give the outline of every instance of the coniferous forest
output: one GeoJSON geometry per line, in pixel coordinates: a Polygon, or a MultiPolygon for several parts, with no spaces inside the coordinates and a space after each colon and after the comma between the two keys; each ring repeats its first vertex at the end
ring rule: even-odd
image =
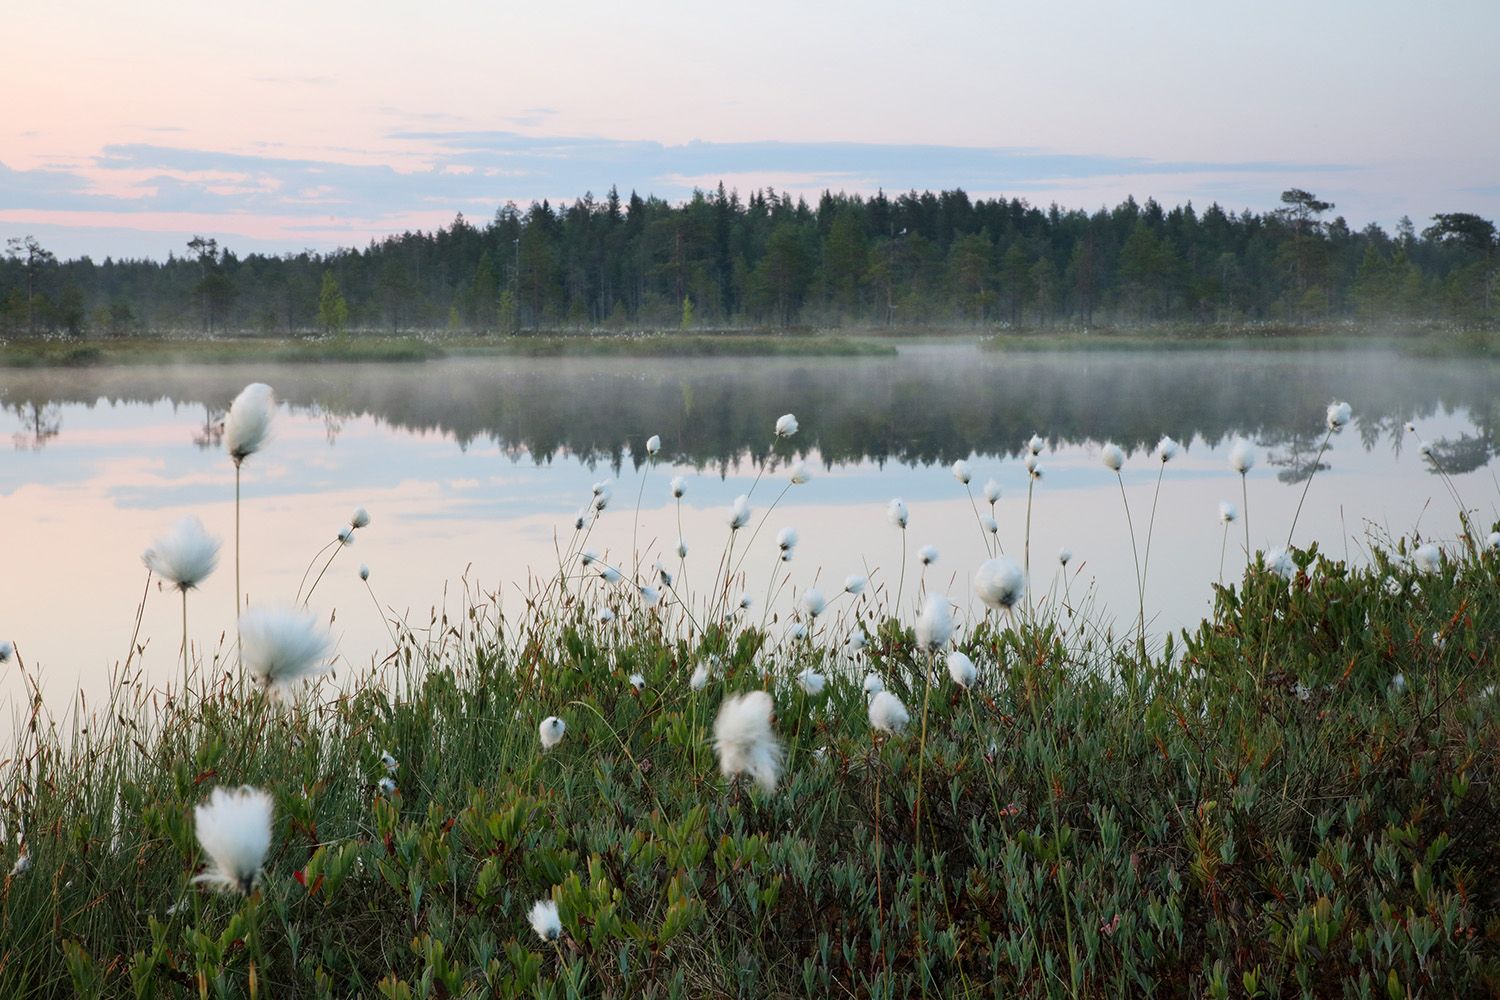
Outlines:
{"type": "Polygon", "coordinates": [[[1018,199],[972,199],[962,190],[869,196],[824,194],[815,205],[766,189],[744,198],[722,186],[676,205],[655,197],[585,196],[569,204],[504,205],[482,226],[460,216],[444,229],[393,234],[362,249],[240,256],[229,243],[198,236],[167,260],[59,260],[33,237],[11,239],[0,262],[0,330],[11,336],[53,334],[93,337],[169,333],[515,332],[601,329],[972,326],[1026,328],[1313,326],[1344,322],[1434,324],[1471,330],[1493,328],[1500,316],[1500,247],[1494,223],[1469,213],[1438,214],[1421,226],[1404,217],[1392,234],[1373,223],[1355,231],[1330,203],[1297,188],[1281,193],[1278,208],[1261,213],[1130,200],[1096,212],[1037,207],[1018,199]]]}

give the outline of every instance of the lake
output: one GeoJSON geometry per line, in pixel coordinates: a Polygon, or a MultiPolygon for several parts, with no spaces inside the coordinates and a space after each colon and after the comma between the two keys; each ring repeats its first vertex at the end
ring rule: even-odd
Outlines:
{"type": "MultiPolygon", "coordinates": [[[[443,605],[456,612],[462,583],[501,593],[514,613],[530,570],[549,575],[596,480],[614,479],[613,500],[588,545],[629,564],[637,491],[645,475],[638,544],[660,554],[685,537],[689,582],[710,580],[728,535],[727,510],[769,456],[775,465],[754,493],[755,521],[783,488],[787,461],[805,458],[814,479],[789,490],[742,564],[758,621],[770,571],[791,572],[776,609],[811,583],[834,595],[848,573],[868,573],[910,611],[921,585],[971,606],[969,581],[986,550],[969,496],[948,469],[959,458],[971,464],[976,503],[987,478],[1000,482],[999,537],[1007,553],[1022,554],[1027,501],[1024,441],[1035,432],[1047,440],[1031,513],[1032,591],[1062,594],[1057,550],[1070,547],[1069,598],[1092,594],[1093,614],[1128,630],[1136,615],[1136,578],[1119,483],[1099,458],[1108,440],[1126,449],[1123,483],[1142,548],[1160,466],[1150,453],[1162,433],[1185,446],[1166,468],[1156,513],[1145,600],[1153,634],[1195,623],[1209,608],[1224,549],[1226,578],[1244,568],[1242,523],[1225,532],[1216,515],[1220,499],[1241,503],[1241,484],[1226,458],[1237,435],[1256,442],[1261,459],[1246,481],[1252,546],[1282,546],[1323,436],[1325,405],[1338,398],[1353,404],[1354,423],[1331,440],[1297,525],[1295,542],[1360,560],[1371,538],[1413,531],[1452,546],[1459,524],[1449,489],[1417,451],[1420,434],[1487,531],[1496,516],[1497,378],[1490,361],[1414,360],[1383,352],[1202,350],[990,353],[962,343],[913,343],[887,359],[449,359],[422,364],[230,365],[0,371],[0,420],[10,438],[0,462],[0,637],[13,640],[51,699],[67,698],[79,684],[96,693],[128,647],[145,579],[141,551],[180,515],[194,513],[226,541],[219,569],[189,601],[193,646],[211,652],[233,633],[233,473],[217,427],[230,400],[248,381],[270,382],[281,406],[273,442],[244,465],[244,582],[250,602],[291,601],[308,561],[363,504],[374,520],[334,562],[311,604],[332,617],[342,659],[363,666],[388,652],[390,639],[356,570],[367,563],[374,597],[420,627],[443,605]],[[791,564],[778,563],[775,532],[793,525],[802,537],[791,564]],[[798,415],[801,431],[771,452],[773,423],[785,411],[798,415]],[[906,537],[886,520],[887,501],[901,496],[912,512],[906,537]],[[680,513],[668,493],[674,474],[689,480],[680,513]],[[646,466],[643,442],[655,433],[664,441],[658,461],[646,466]],[[924,573],[915,552],[930,543],[940,556],[924,573]]],[[[170,678],[178,661],[180,603],[152,585],[142,627],[147,675],[170,678]]],[[[20,686],[9,664],[0,693],[16,708],[20,686]]]]}

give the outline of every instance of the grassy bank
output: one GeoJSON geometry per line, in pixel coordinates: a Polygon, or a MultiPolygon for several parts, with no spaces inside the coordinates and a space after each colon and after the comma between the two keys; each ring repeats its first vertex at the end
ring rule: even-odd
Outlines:
{"type": "Polygon", "coordinates": [[[280,708],[220,675],[198,676],[191,697],[160,700],[127,676],[96,725],[56,730],[36,714],[2,773],[6,831],[24,830],[27,861],[0,889],[0,994],[7,996],[542,996],[695,997],[962,996],[1479,996],[1500,990],[1500,852],[1496,852],[1500,555],[1491,550],[1422,572],[1398,549],[1359,569],[1301,551],[1293,581],[1254,565],[1237,585],[1219,590],[1212,618],[1144,660],[1067,611],[989,617],[956,640],[980,667],[978,684],[961,690],[914,645],[912,630],[860,600],[870,645],[851,655],[826,617],[806,639],[775,639],[752,624],[709,627],[689,642],[664,625],[664,612],[595,579],[529,618],[501,623],[483,600],[447,621],[441,648],[402,630],[393,661],[402,676],[314,707],[280,708]],[[252,895],[213,894],[189,883],[201,865],[191,811],[213,786],[243,783],[270,790],[277,812],[265,877],[252,895]],[[724,780],[711,741],[713,718],[726,694],[763,687],[772,692],[786,769],[774,794],[724,780]],[[860,683],[870,670],[912,710],[905,733],[872,733],[860,683]],[[540,897],[558,902],[564,933],[554,945],[531,934],[525,912],[540,897]],[[562,744],[542,754],[536,724],[550,714],[568,723],[562,744]],[[827,690],[810,696],[793,679],[809,666],[828,674],[827,690]],[[395,756],[395,792],[378,790],[384,750],[395,756]],[[687,682],[700,665],[711,675],[700,691],[687,682]]]}
{"type": "Polygon", "coordinates": [[[1416,356],[1493,356],[1498,342],[1492,334],[1424,326],[1408,328],[1316,326],[1211,327],[1207,326],[1073,330],[1002,331],[979,338],[980,348],[996,351],[1113,350],[1274,350],[1383,349],[1416,356]]]}
{"type": "Polygon", "coordinates": [[[751,333],[554,334],[482,337],[416,336],[352,336],[341,338],[134,337],[88,340],[52,338],[0,341],[0,368],[77,367],[182,363],[297,362],[412,362],[451,356],[616,356],[620,357],[805,356],[855,356],[895,354],[895,348],[862,339],[822,334],[751,333]]]}

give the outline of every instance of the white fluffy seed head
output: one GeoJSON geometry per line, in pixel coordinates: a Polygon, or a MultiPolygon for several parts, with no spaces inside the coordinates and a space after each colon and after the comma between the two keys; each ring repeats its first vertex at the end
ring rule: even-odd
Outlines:
{"type": "Polygon", "coordinates": [[[1289,552],[1284,549],[1277,548],[1272,550],[1265,555],[1265,563],[1268,570],[1289,581],[1295,578],[1296,572],[1296,566],[1289,552]]]}
{"type": "Polygon", "coordinates": [[[689,682],[691,690],[696,691],[700,691],[706,686],[711,676],[708,668],[705,664],[701,663],[695,667],[689,682]]]}
{"type": "Polygon", "coordinates": [[[680,559],[685,559],[688,553],[688,546],[685,539],[679,538],[677,541],[676,550],[677,554],[680,559]]]}
{"type": "Polygon", "coordinates": [[[607,624],[615,620],[615,613],[608,607],[602,607],[597,614],[597,620],[602,624],[607,624]]]}
{"type": "Polygon", "coordinates": [[[731,531],[736,531],[749,524],[752,514],[747,495],[741,494],[733,501],[728,520],[731,531]]]}
{"type": "Polygon", "coordinates": [[[980,518],[981,527],[987,532],[993,535],[998,534],[999,527],[998,522],[993,516],[983,514],[980,518]]]}
{"type": "Polygon", "coordinates": [[[1412,554],[1412,561],[1421,572],[1428,573],[1437,572],[1441,567],[1442,556],[1439,546],[1433,543],[1426,543],[1416,548],[1412,554]]]}
{"type": "Polygon", "coordinates": [[[645,684],[645,679],[643,675],[639,673],[632,673],[628,679],[628,683],[634,690],[638,692],[644,688],[645,684]]]}
{"type": "Polygon", "coordinates": [[[747,592],[742,592],[737,605],[739,610],[747,610],[751,608],[753,604],[753,597],[747,592]]]}
{"type": "Polygon", "coordinates": [[[826,679],[823,674],[809,669],[804,669],[798,676],[798,682],[803,691],[810,696],[820,695],[826,686],[826,679]]]}
{"type": "Polygon", "coordinates": [[[558,745],[564,736],[567,727],[563,720],[555,716],[548,716],[539,724],[539,733],[542,750],[546,752],[558,745]]]}
{"type": "Polygon", "coordinates": [[[902,498],[894,498],[889,502],[887,510],[887,518],[893,526],[903,530],[907,527],[909,520],[909,511],[902,498]]]}
{"type": "Polygon", "coordinates": [[[1238,519],[1238,510],[1235,504],[1226,500],[1221,500],[1218,505],[1218,517],[1221,523],[1228,525],[1238,519]]]}
{"type": "Polygon", "coordinates": [[[1488,547],[1495,550],[1500,550],[1500,530],[1492,533],[1488,536],[1488,547]]]}
{"type": "Polygon", "coordinates": [[[388,774],[395,774],[398,768],[398,763],[395,757],[388,751],[383,751],[379,761],[388,774]]]}
{"type": "Polygon", "coordinates": [[[1059,561],[1062,566],[1066,566],[1071,561],[1073,553],[1068,547],[1063,547],[1059,549],[1058,555],[1059,561]]]}
{"type": "Polygon", "coordinates": [[[962,484],[967,485],[971,482],[972,474],[968,463],[962,460],[958,460],[953,463],[952,472],[956,480],[962,484]]]}
{"type": "Polygon", "coordinates": [[[680,499],[685,495],[686,487],[686,483],[684,478],[680,476],[675,476],[670,482],[670,487],[672,498],[680,499]]]}
{"type": "Polygon", "coordinates": [[[387,776],[379,779],[376,786],[379,794],[385,797],[390,797],[394,795],[397,789],[397,784],[392,777],[387,776]]]}
{"type": "Polygon", "coordinates": [[[977,678],[977,669],[970,657],[958,650],[952,650],[947,657],[947,666],[949,674],[955,684],[965,688],[971,687],[977,678]]]}
{"type": "Polygon", "coordinates": [[[346,525],[340,529],[336,536],[339,543],[344,546],[351,546],[354,542],[354,527],[346,525]]]}
{"type": "Polygon", "coordinates": [[[807,588],[801,597],[800,604],[802,610],[815,620],[826,609],[827,601],[817,588],[807,588]]]}
{"type": "Polygon", "coordinates": [[[1032,464],[1027,468],[1031,479],[1038,481],[1042,479],[1045,473],[1043,466],[1038,462],[1032,464]]]}
{"type": "Polygon", "coordinates": [[[798,433],[799,425],[797,419],[792,413],[787,413],[778,418],[775,424],[775,436],[783,438],[788,438],[798,433]]]}
{"type": "Polygon", "coordinates": [[[1101,459],[1104,465],[1112,471],[1120,472],[1125,461],[1125,454],[1119,446],[1112,443],[1106,443],[1101,450],[1101,459]]]}
{"type": "Polygon", "coordinates": [[[604,564],[599,571],[599,575],[604,582],[612,585],[618,583],[622,578],[620,572],[614,567],[604,564]]]}
{"type": "Polygon", "coordinates": [[[952,637],[954,626],[950,603],[945,596],[938,594],[929,594],[919,615],[915,627],[915,633],[918,646],[926,651],[935,652],[945,646],[952,637]]]}
{"type": "Polygon", "coordinates": [[[1038,455],[1045,445],[1045,441],[1039,435],[1033,434],[1026,444],[1028,452],[1033,455],[1038,455]]]}
{"type": "Polygon", "coordinates": [[[659,435],[653,435],[647,439],[645,447],[647,454],[651,456],[655,456],[661,451],[662,443],[661,439],[659,435]]]}
{"type": "Polygon", "coordinates": [[[361,506],[355,508],[352,513],[350,519],[350,526],[355,529],[363,528],[369,525],[371,520],[370,516],[366,508],[361,506]]]}
{"type": "Polygon", "coordinates": [[[262,448],[269,438],[274,410],[274,395],[270,386],[263,383],[252,383],[244,388],[232,403],[225,421],[224,439],[226,449],[236,466],[262,448]]]}
{"type": "Polygon", "coordinates": [[[0,663],[8,662],[14,653],[14,648],[13,643],[8,640],[0,641],[0,663]]]}
{"type": "Polygon", "coordinates": [[[730,780],[741,774],[749,776],[764,792],[774,791],[782,765],[782,748],[771,728],[773,704],[770,694],[762,689],[726,698],[720,707],[714,726],[715,747],[723,775],[730,780]]]}
{"type": "Polygon", "coordinates": [[[1180,444],[1169,436],[1164,435],[1159,441],[1154,453],[1160,462],[1165,463],[1176,457],[1180,450],[1180,444]]]}
{"type": "Polygon", "coordinates": [[[262,685],[281,694],[287,694],[299,683],[316,677],[326,670],[333,647],[332,636],[320,625],[316,613],[302,608],[262,606],[249,609],[240,617],[241,660],[244,666],[262,685]]]}
{"type": "Polygon", "coordinates": [[[533,930],[542,941],[553,942],[560,938],[562,930],[559,911],[556,903],[549,898],[535,901],[530,909],[528,919],[533,930]]]}
{"type": "Polygon", "coordinates": [[[789,479],[792,484],[797,485],[802,485],[808,483],[812,477],[810,470],[804,461],[798,461],[791,466],[789,473],[789,479]]]}
{"type": "Polygon", "coordinates": [[[652,586],[642,586],[639,591],[643,604],[649,608],[655,607],[660,603],[662,595],[660,590],[652,586]]]}
{"type": "Polygon", "coordinates": [[[250,892],[258,878],[270,846],[272,831],[273,800],[267,792],[248,786],[235,789],[215,787],[208,800],[195,808],[195,831],[200,846],[208,861],[208,868],[193,880],[228,891],[250,892]]]}
{"type": "Polygon", "coordinates": [[[778,533],[776,541],[779,549],[784,552],[793,548],[798,544],[799,536],[795,528],[789,527],[783,527],[778,533]]]}
{"type": "Polygon", "coordinates": [[[1024,597],[1026,586],[1024,571],[1016,561],[1007,556],[999,556],[982,564],[974,576],[974,589],[976,594],[987,607],[999,610],[1011,608],[1024,597]]]}
{"type": "Polygon", "coordinates": [[[1421,441],[1418,448],[1419,454],[1429,459],[1433,453],[1433,447],[1431,443],[1427,441],[1421,441]]]}
{"type": "Polygon", "coordinates": [[[359,577],[363,581],[368,581],[370,572],[367,564],[361,564],[358,571],[359,577]]]}
{"type": "Polygon", "coordinates": [[[931,545],[926,545],[919,549],[918,554],[919,559],[924,566],[933,564],[939,559],[939,553],[936,547],[931,545]]]}
{"type": "Polygon", "coordinates": [[[987,502],[992,505],[998,502],[1001,497],[1002,493],[1000,485],[995,479],[991,478],[986,481],[983,488],[983,495],[987,502]]]}
{"type": "Polygon", "coordinates": [[[156,574],[184,591],[196,588],[217,566],[220,541],[207,533],[201,521],[195,516],[188,515],[180,519],[166,532],[157,538],[142,556],[144,564],[156,574]]]}
{"type": "Polygon", "coordinates": [[[1229,464],[1234,471],[1243,475],[1252,469],[1256,463],[1257,454],[1253,445],[1245,439],[1239,438],[1234,441],[1231,447],[1229,455],[1229,464]]]}
{"type": "Polygon", "coordinates": [[[909,713],[900,699],[890,692],[882,689],[874,693],[870,698],[868,706],[868,716],[871,727],[879,732],[898,733],[903,730],[910,720],[909,713]]]}
{"type": "Polygon", "coordinates": [[[845,645],[844,650],[845,654],[851,656],[856,656],[865,649],[868,643],[868,639],[863,629],[858,629],[851,634],[845,645]]]}
{"type": "Polygon", "coordinates": [[[1330,431],[1337,431],[1348,425],[1352,418],[1352,410],[1348,402],[1336,401],[1328,405],[1326,413],[1326,424],[1330,431]]]}
{"type": "Polygon", "coordinates": [[[843,590],[850,595],[857,596],[861,594],[866,588],[868,581],[866,577],[856,574],[851,574],[845,578],[843,590]]]}
{"type": "Polygon", "coordinates": [[[881,678],[876,673],[868,673],[864,679],[863,684],[863,691],[867,699],[879,692],[886,689],[881,678]]]}

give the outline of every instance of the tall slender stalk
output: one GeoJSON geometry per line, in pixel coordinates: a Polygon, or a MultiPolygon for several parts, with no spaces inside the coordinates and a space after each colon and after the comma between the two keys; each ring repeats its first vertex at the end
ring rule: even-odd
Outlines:
{"type": "Polygon", "coordinates": [[[1306,479],[1287,537],[1286,548],[1290,549],[1297,522],[1310,487],[1311,482],[1321,464],[1321,459],[1329,444],[1334,428],[1330,425],[1314,462],[1312,471],[1306,479]]]}
{"type": "Polygon", "coordinates": [[[1245,548],[1247,566],[1251,557],[1249,524],[1248,519],[1248,495],[1246,482],[1247,478],[1247,472],[1241,472],[1242,482],[1242,517],[1244,522],[1245,548]]]}
{"type": "Polygon", "coordinates": [[[1154,493],[1150,517],[1148,521],[1148,530],[1146,542],[1146,549],[1141,572],[1141,589],[1144,590],[1149,569],[1152,540],[1154,532],[1154,521],[1159,499],[1160,490],[1167,461],[1163,459],[1159,463],[1160,467],[1154,493]]]}
{"type": "Polygon", "coordinates": [[[1128,500],[1123,484],[1123,478],[1120,472],[1116,470],[1117,480],[1119,484],[1127,520],[1127,525],[1130,536],[1138,586],[1139,620],[1139,637],[1140,651],[1144,653],[1145,640],[1144,635],[1144,587],[1141,568],[1128,500]]]}

